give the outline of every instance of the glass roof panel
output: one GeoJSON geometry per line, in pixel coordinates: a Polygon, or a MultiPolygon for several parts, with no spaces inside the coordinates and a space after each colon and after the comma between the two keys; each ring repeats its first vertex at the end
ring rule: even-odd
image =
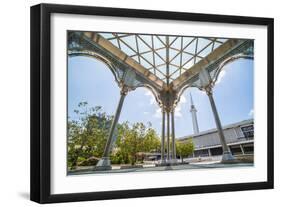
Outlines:
{"type": "Polygon", "coordinates": [[[153,35],[153,43],[154,49],[162,48],[166,46],[159,40],[159,37],[158,39],[156,35],[153,35]]]}
{"type": "Polygon", "coordinates": [[[127,55],[131,56],[135,54],[135,52],[124,43],[121,41],[120,42],[120,46],[122,51],[124,51],[127,55]]]}
{"type": "Polygon", "coordinates": [[[168,79],[175,79],[181,75],[185,71],[189,69],[203,58],[210,54],[215,49],[222,45],[223,43],[229,39],[210,37],[194,37],[172,36],[156,35],[136,34],[104,33],[98,33],[114,45],[136,61],[145,68],[150,71],[159,78],[165,81],[168,79]],[[166,72],[167,64],[169,64],[169,73],[166,72]],[[169,55],[169,59],[167,62],[167,52],[169,55]],[[168,36],[168,46],[166,42],[167,38],[168,36]]]}
{"type": "Polygon", "coordinates": [[[181,59],[181,53],[177,55],[170,63],[175,65],[180,66],[181,61],[180,63],[181,59]]]}
{"type": "Polygon", "coordinates": [[[214,44],[214,49],[218,48],[221,44],[222,43],[216,42],[214,44]]]}
{"type": "Polygon", "coordinates": [[[137,56],[133,56],[135,57],[132,57],[136,62],[141,63],[139,61],[139,57],[137,56]]]}
{"type": "Polygon", "coordinates": [[[137,46],[136,42],[135,37],[134,35],[128,35],[130,36],[126,36],[121,38],[120,39],[126,43],[128,44],[126,45],[128,45],[135,51],[137,51],[137,46]]]}
{"type": "Polygon", "coordinates": [[[147,43],[147,45],[150,45],[148,46],[152,48],[152,36],[150,35],[138,35],[139,38],[143,40],[143,41],[147,43]]]}
{"type": "Polygon", "coordinates": [[[154,55],[155,63],[156,67],[158,65],[164,64],[166,62],[164,60],[159,57],[159,55],[155,54],[154,55]]]}
{"type": "Polygon", "coordinates": [[[191,54],[195,54],[196,44],[197,40],[195,40],[191,42],[184,50],[186,52],[191,54]]]}
{"type": "Polygon", "coordinates": [[[216,40],[222,43],[226,42],[228,39],[223,38],[219,38],[216,40]]]}
{"type": "Polygon", "coordinates": [[[197,56],[195,59],[195,63],[199,62],[202,58],[201,58],[197,56]]]}
{"type": "Polygon", "coordinates": [[[213,43],[212,43],[200,52],[199,53],[200,58],[201,57],[205,57],[206,56],[210,53],[212,52],[213,43]]]}
{"type": "Polygon", "coordinates": [[[149,61],[142,57],[140,57],[140,62],[141,60],[140,64],[144,66],[145,68],[149,68],[153,66],[152,63],[151,65],[149,61]]]}
{"type": "Polygon", "coordinates": [[[170,47],[172,43],[173,45],[174,40],[175,42],[177,38],[176,36],[169,36],[168,40],[169,38],[169,43],[170,47]]]}
{"type": "Polygon", "coordinates": [[[139,52],[140,53],[142,53],[147,51],[151,51],[151,50],[148,45],[148,43],[147,43],[142,39],[139,37],[138,36],[137,41],[139,52]]]}
{"type": "Polygon", "coordinates": [[[111,33],[100,33],[103,37],[107,39],[114,38],[114,35],[111,33]]]}
{"type": "Polygon", "coordinates": [[[212,41],[204,38],[198,38],[197,51],[196,49],[197,53],[198,53],[204,49],[208,44],[212,43],[212,41]]]}
{"type": "Polygon", "coordinates": [[[142,55],[143,59],[144,58],[153,65],[154,64],[154,60],[152,52],[149,52],[142,55]]]}
{"type": "Polygon", "coordinates": [[[155,75],[161,79],[161,80],[165,80],[166,78],[160,71],[156,70],[155,71],[155,75]]]}
{"type": "Polygon", "coordinates": [[[181,39],[183,38],[179,37],[170,45],[172,46],[169,46],[177,49],[181,49],[181,39]]]}
{"type": "Polygon", "coordinates": [[[113,39],[109,41],[115,45],[115,46],[119,48],[119,46],[117,40],[118,39],[113,39]]]}
{"type": "Polygon", "coordinates": [[[184,64],[184,63],[194,57],[193,56],[193,55],[185,53],[184,51],[182,54],[182,64],[184,64]]]}
{"type": "Polygon", "coordinates": [[[169,51],[169,61],[171,61],[179,52],[175,50],[170,48],[169,51]]]}
{"type": "Polygon", "coordinates": [[[188,69],[194,65],[194,57],[192,57],[192,58],[188,60],[188,61],[184,63],[183,67],[186,69],[188,69]]]}
{"type": "Polygon", "coordinates": [[[162,58],[163,59],[166,61],[166,49],[164,48],[165,49],[161,49],[156,51],[162,58]]]}
{"type": "Polygon", "coordinates": [[[193,37],[183,37],[183,47],[187,46],[189,44],[196,39],[193,37]]]}
{"type": "Polygon", "coordinates": [[[166,66],[167,65],[162,66],[156,68],[164,74],[166,74],[166,69],[167,71],[166,66]]]}
{"type": "Polygon", "coordinates": [[[158,39],[159,38],[162,43],[162,45],[163,43],[165,47],[166,43],[166,39],[165,36],[161,36],[157,35],[158,39]]]}
{"type": "Polygon", "coordinates": [[[180,76],[180,71],[178,70],[169,77],[173,80],[180,76]]]}
{"type": "Polygon", "coordinates": [[[178,71],[179,68],[173,65],[169,65],[169,74],[171,75],[175,73],[177,71],[178,71]]]}

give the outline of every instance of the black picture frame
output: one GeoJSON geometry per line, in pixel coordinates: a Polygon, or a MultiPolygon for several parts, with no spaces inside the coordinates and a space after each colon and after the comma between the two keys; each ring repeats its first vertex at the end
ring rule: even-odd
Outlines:
{"type": "Polygon", "coordinates": [[[30,176],[30,199],[35,202],[42,203],[81,201],[112,199],[129,198],[153,196],[161,196],[186,194],[219,192],[264,189],[272,189],[274,186],[274,148],[273,144],[274,130],[274,72],[273,68],[274,56],[274,31],[274,20],[270,18],[205,14],[146,10],[96,7],[64,5],[46,4],[40,4],[31,7],[31,35],[30,39],[31,45],[31,127],[31,146],[30,159],[31,163],[30,176]],[[267,73],[268,77],[267,84],[267,91],[268,95],[267,100],[268,107],[267,128],[267,181],[263,182],[255,182],[232,184],[206,185],[202,186],[158,188],[148,189],[94,192],[67,194],[50,194],[50,171],[51,167],[50,158],[50,153],[51,145],[50,141],[51,117],[51,96],[50,51],[50,34],[51,30],[50,15],[53,13],[59,13],[123,17],[146,18],[168,20],[176,20],[200,22],[213,23],[226,23],[252,25],[262,25],[267,26],[267,56],[268,60],[267,65],[267,73]]]}

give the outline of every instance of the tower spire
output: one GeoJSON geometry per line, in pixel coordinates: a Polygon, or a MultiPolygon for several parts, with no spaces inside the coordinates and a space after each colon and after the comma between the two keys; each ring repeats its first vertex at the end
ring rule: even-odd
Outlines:
{"type": "Polygon", "coordinates": [[[190,94],[191,106],[195,106],[194,105],[191,93],[190,94]]]}
{"type": "Polygon", "coordinates": [[[193,130],[194,134],[200,133],[199,132],[199,130],[197,118],[197,111],[194,105],[191,93],[190,94],[190,100],[191,106],[190,110],[192,117],[193,126],[193,130]]]}

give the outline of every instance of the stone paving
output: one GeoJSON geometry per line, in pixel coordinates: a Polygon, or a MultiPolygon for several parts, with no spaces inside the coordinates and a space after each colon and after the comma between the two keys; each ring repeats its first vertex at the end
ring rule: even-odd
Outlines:
{"type": "Polygon", "coordinates": [[[245,167],[252,167],[255,165],[252,163],[246,163],[226,164],[218,163],[206,164],[202,163],[198,164],[192,163],[194,164],[187,164],[168,166],[153,166],[155,167],[149,166],[141,168],[137,168],[121,169],[114,168],[111,170],[101,171],[93,170],[93,168],[83,169],[75,171],[69,172],[68,175],[75,175],[90,174],[94,174],[115,173],[120,173],[139,172],[160,171],[181,170],[193,170],[221,168],[245,167]]]}

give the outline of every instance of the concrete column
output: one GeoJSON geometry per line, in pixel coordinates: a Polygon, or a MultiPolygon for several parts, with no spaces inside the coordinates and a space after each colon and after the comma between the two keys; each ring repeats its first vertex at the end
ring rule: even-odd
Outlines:
{"type": "Polygon", "coordinates": [[[170,160],[170,112],[167,112],[167,162],[171,161],[170,160]]]}
{"type": "Polygon", "coordinates": [[[110,153],[112,145],[114,132],[119,119],[119,118],[122,108],[124,100],[128,92],[128,89],[125,87],[124,86],[121,90],[120,95],[121,95],[119,101],[115,115],[112,122],[109,135],[104,151],[103,156],[99,161],[97,164],[95,169],[98,170],[108,170],[112,169],[111,164],[110,157],[110,153]]]}
{"type": "Polygon", "coordinates": [[[161,145],[161,163],[165,163],[165,157],[164,159],[165,151],[165,111],[163,106],[162,111],[162,130],[161,145]]]}
{"type": "Polygon", "coordinates": [[[217,128],[220,139],[220,140],[222,147],[223,151],[222,162],[227,161],[225,162],[230,161],[235,160],[235,159],[226,143],[225,137],[223,131],[219,117],[215,103],[214,99],[213,98],[212,90],[211,88],[207,88],[206,92],[209,98],[212,109],[214,115],[215,121],[217,128]]]}
{"type": "Polygon", "coordinates": [[[240,144],[240,148],[243,155],[245,154],[244,149],[242,145],[243,144],[240,144]]]}
{"type": "Polygon", "coordinates": [[[175,127],[174,114],[174,110],[172,110],[171,113],[171,123],[172,127],[171,125],[172,129],[171,127],[172,131],[172,161],[175,162],[176,162],[176,150],[175,135],[175,127]]]}
{"type": "Polygon", "coordinates": [[[212,156],[211,153],[211,151],[209,147],[208,150],[208,155],[209,157],[212,156]]]}

